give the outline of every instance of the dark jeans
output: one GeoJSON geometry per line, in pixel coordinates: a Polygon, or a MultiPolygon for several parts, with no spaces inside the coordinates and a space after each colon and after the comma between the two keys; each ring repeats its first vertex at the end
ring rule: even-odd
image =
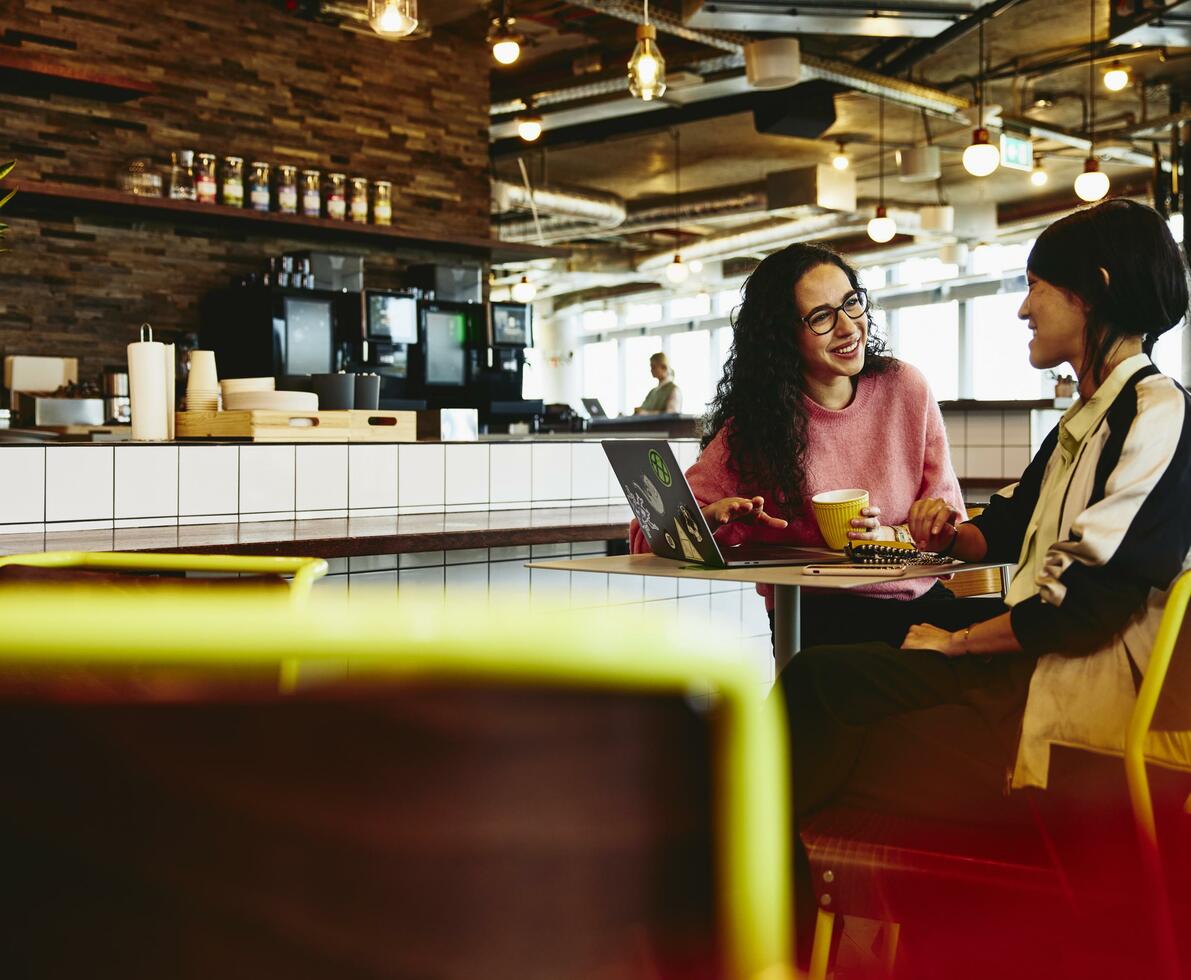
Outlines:
{"type": "MultiPolygon", "coordinates": [[[[841,591],[818,593],[803,591],[801,605],[801,647],[806,648],[827,644],[849,644],[880,642],[899,647],[910,625],[926,623],[954,631],[1003,613],[1007,610],[1000,598],[957,598],[940,583],[936,582],[928,592],[914,600],[875,598],[841,591]]],[[[769,618],[772,636],[775,615],[769,610],[769,618]]]]}

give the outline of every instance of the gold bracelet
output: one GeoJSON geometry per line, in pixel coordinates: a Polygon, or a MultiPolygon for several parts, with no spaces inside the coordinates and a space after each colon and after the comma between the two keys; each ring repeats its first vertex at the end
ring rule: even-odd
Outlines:
{"type": "Polygon", "coordinates": [[[963,647],[962,651],[964,655],[970,655],[969,642],[970,634],[972,630],[973,626],[969,626],[964,629],[963,640],[963,647]]]}

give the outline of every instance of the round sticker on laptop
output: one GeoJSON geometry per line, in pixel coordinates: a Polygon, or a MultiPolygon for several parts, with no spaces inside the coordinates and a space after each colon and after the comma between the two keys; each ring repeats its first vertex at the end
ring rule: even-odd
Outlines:
{"type": "Polygon", "coordinates": [[[671,486],[672,479],[667,466],[665,462],[656,450],[649,450],[648,457],[652,468],[659,481],[666,487],[671,486]]]}

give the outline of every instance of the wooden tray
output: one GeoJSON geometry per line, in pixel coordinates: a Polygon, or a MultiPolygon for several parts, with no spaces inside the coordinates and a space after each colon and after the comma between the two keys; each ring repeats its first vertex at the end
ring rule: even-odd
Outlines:
{"type": "Polygon", "coordinates": [[[181,412],[176,413],[176,438],[181,439],[217,439],[259,442],[415,442],[417,435],[416,413],[407,411],[344,411],[286,412],[258,411],[181,412]]]}

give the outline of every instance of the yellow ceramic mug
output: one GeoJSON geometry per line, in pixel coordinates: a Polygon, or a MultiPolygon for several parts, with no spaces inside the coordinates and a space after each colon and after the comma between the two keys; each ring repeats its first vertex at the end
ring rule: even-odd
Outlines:
{"type": "Polygon", "coordinates": [[[861,515],[861,511],[869,506],[869,497],[867,489],[853,489],[830,490],[812,496],[813,511],[821,532],[828,546],[833,549],[841,550],[850,542],[846,534],[853,529],[850,522],[861,515]]]}

